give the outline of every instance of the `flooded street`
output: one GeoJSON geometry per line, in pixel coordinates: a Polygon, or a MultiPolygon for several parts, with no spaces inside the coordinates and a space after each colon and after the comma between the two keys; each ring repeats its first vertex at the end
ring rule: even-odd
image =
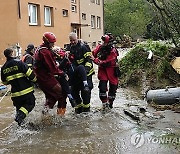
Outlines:
{"type": "Polygon", "coordinates": [[[67,111],[64,117],[56,116],[56,107],[50,112],[50,116],[43,116],[41,112],[44,99],[43,93],[39,90],[35,90],[36,100],[36,104],[35,108],[28,116],[26,120],[27,124],[23,127],[20,127],[13,121],[15,113],[15,108],[13,107],[9,96],[6,96],[0,104],[0,153],[3,154],[7,153],[10,154],[28,154],[32,153],[39,154],[43,153],[46,154],[54,154],[58,153],[63,154],[99,154],[143,154],[145,153],[150,154],[154,153],[163,154],[176,154],[180,153],[179,145],[180,143],[180,131],[179,114],[172,111],[159,112],[156,116],[152,113],[156,113],[154,109],[148,107],[146,102],[137,98],[135,93],[128,89],[119,88],[117,92],[117,97],[114,103],[114,107],[110,112],[104,113],[100,112],[101,104],[98,95],[98,81],[95,74],[93,78],[94,84],[94,88],[92,91],[91,112],[87,114],[83,113],[79,115],[74,114],[74,110],[71,107],[68,101],[67,111]],[[140,122],[135,121],[125,114],[123,110],[131,108],[137,110],[139,106],[145,107],[147,111],[148,115],[141,114],[140,122]],[[165,136],[169,141],[163,140],[163,135],[170,134],[176,134],[172,137],[165,136]]]}

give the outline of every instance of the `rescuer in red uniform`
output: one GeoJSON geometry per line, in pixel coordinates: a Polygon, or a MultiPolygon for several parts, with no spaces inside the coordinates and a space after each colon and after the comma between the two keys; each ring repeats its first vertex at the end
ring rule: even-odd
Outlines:
{"type": "Polygon", "coordinates": [[[65,97],[63,97],[62,90],[61,86],[55,77],[56,74],[56,76],[60,76],[64,75],[64,72],[57,68],[56,64],[52,49],[56,41],[56,37],[53,33],[49,32],[45,32],[43,36],[43,43],[36,49],[35,54],[35,60],[34,71],[36,75],[38,84],[40,89],[44,92],[46,99],[45,105],[45,109],[52,109],[57,101],[58,101],[58,105],[57,114],[63,115],[65,112],[66,108],[66,104],[63,104],[65,97]]]}
{"type": "Polygon", "coordinates": [[[115,100],[116,92],[118,85],[118,78],[115,69],[117,66],[116,61],[117,63],[117,58],[118,54],[117,50],[114,46],[113,48],[113,39],[111,35],[105,35],[101,37],[103,43],[102,45],[98,45],[93,52],[93,57],[92,55],[93,62],[99,66],[98,69],[98,79],[100,80],[99,83],[99,95],[101,102],[102,100],[103,108],[113,108],[113,101],[115,100]],[[107,84],[109,81],[109,88],[107,88],[107,84]],[[108,95],[107,93],[108,90],[108,95]]]}

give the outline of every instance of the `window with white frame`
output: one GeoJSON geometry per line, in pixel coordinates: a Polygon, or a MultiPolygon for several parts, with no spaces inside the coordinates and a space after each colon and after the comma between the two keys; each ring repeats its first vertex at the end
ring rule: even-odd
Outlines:
{"type": "Polygon", "coordinates": [[[91,15],[91,28],[95,29],[93,28],[95,28],[95,22],[96,24],[95,20],[95,16],[93,15],[91,15]]]}
{"type": "Polygon", "coordinates": [[[101,17],[97,16],[97,28],[100,29],[101,29],[101,17]]]}
{"type": "Polygon", "coordinates": [[[68,16],[68,10],[64,9],[62,11],[63,16],[66,17],[68,16]]]}
{"type": "Polygon", "coordinates": [[[85,20],[86,20],[86,14],[84,13],[82,13],[82,19],[85,20]]]}
{"type": "Polygon", "coordinates": [[[77,8],[76,5],[71,5],[71,11],[73,12],[77,12],[77,8]]]}
{"type": "Polygon", "coordinates": [[[51,8],[50,7],[46,7],[45,5],[44,10],[44,25],[47,26],[51,26],[51,8]]]}
{"type": "Polygon", "coordinates": [[[100,5],[100,0],[96,0],[96,4],[100,5]]]}
{"type": "Polygon", "coordinates": [[[29,25],[38,25],[37,12],[39,11],[37,11],[38,9],[37,5],[33,4],[28,4],[28,8],[29,20],[29,25]]]}
{"type": "Polygon", "coordinates": [[[71,3],[76,3],[76,0],[71,0],[71,3]]]}

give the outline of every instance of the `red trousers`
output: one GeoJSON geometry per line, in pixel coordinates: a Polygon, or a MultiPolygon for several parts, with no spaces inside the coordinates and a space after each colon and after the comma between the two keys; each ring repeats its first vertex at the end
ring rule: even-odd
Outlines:
{"type": "Polygon", "coordinates": [[[108,81],[112,84],[114,85],[118,85],[118,77],[115,76],[115,68],[113,67],[99,67],[98,70],[98,79],[101,80],[108,81]]]}
{"type": "Polygon", "coordinates": [[[45,105],[49,107],[51,109],[53,108],[57,101],[58,101],[58,108],[65,108],[66,106],[66,96],[62,93],[62,89],[60,84],[58,82],[54,87],[50,88],[42,84],[43,85],[39,84],[39,86],[44,93],[46,98],[46,102],[45,105]]]}

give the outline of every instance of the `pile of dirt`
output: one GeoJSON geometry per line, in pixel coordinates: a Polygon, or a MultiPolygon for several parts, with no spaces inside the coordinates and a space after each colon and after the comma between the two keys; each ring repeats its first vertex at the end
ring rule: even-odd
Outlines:
{"type": "Polygon", "coordinates": [[[149,89],[153,89],[164,88],[167,86],[176,86],[174,87],[180,86],[180,76],[173,68],[170,63],[174,57],[174,53],[179,49],[173,48],[168,44],[163,42],[155,41],[148,41],[136,45],[133,49],[128,52],[126,56],[119,61],[120,71],[121,69],[120,86],[123,87],[127,87],[125,86],[144,88],[144,82],[149,89]],[[151,56],[152,53],[152,58],[151,56]]]}
{"type": "MultiPolygon", "coordinates": [[[[132,89],[136,89],[140,92],[139,96],[143,96],[144,97],[147,91],[147,90],[154,89],[162,89],[167,87],[179,87],[180,85],[180,76],[171,65],[172,60],[180,53],[178,48],[172,48],[172,46],[166,43],[156,41],[156,42],[152,41],[148,41],[137,45],[127,53],[127,55],[120,60],[119,63],[120,68],[121,72],[121,76],[119,79],[119,85],[122,87],[131,87],[132,89]]],[[[179,113],[180,111],[180,105],[179,103],[175,105],[158,105],[155,103],[150,103],[155,109],[159,110],[163,110],[168,109],[173,110],[179,113]]]]}

